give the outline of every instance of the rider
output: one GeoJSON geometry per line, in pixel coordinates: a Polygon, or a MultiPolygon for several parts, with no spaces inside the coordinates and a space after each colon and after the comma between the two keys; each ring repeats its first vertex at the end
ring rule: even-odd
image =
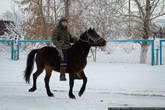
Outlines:
{"type": "Polygon", "coordinates": [[[59,53],[60,57],[60,81],[66,81],[65,72],[66,74],[66,69],[68,64],[67,63],[67,49],[71,47],[71,44],[70,43],[76,42],[77,39],[72,37],[70,33],[67,28],[68,22],[67,18],[66,17],[62,17],[59,21],[59,24],[54,28],[52,37],[52,41],[53,43],[56,47],[59,53]]]}

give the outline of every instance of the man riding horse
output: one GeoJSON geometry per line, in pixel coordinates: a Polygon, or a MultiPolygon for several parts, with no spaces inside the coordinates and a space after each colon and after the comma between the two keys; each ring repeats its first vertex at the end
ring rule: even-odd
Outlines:
{"type": "MultiPolygon", "coordinates": [[[[70,98],[74,99],[76,98],[74,94],[73,93],[74,80],[78,79],[79,80],[83,80],[83,83],[79,92],[78,93],[79,96],[82,96],[86,88],[87,80],[84,70],[86,66],[87,62],[87,57],[89,53],[89,51],[92,46],[95,47],[101,47],[106,45],[106,41],[95,31],[95,29],[90,28],[81,34],[78,41],[73,45],[71,47],[70,43],[71,41],[71,37],[69,33],[66,29],[66,27],[62,27],[63,25],[60,23],[64,20],[61,19],[59,24],[60,25],[55,28],[53,38],[53,40],[54,44],[58,47],[55,48],[51,46],[47,46],[37,49],[33,49],[28,55],[27,59],[27,63],[24,74],[25,81],[28,83],[30,82],[30,77],[32,73],[34,65],[34,61],[35,59],[37,69],[33,74],[33,85],[29,90],[29,92],[33,92],[37,90],[37,79],[43,72],[44,69],[46,73],[46,74],[44,79],[46,91],[48,96],[50,97],[54,96],[50,89],[49,84],[50,78],[52,74],[52,71],[60,72],[61,69],[62,73],[63,79],[67,79],[65,77],[65,72],[68,73],[69,77],[69,92],[68,94],[70,98]],[[60,66],[59,53],[57,49],[61,50],[64,54],[65,58],[61,60],[61,64],[60,66]],[[65,63],[62,61],[66,61],[67,53],[68,51],[68,56],[67,69],[65,64],[65,63]]],[[[64,25],[67,26],[65,24],[67,21],[65,18],[64,22],[65,21],[64,25]]]]}
{"type": "Polygon", "coordinates": [[[59,23],[55,28],[53,32],[52,39],[53,44],[55,45],[59,53],[60,59],[60,81],[66,81],[65,74],[68,63],[67,65],[67,62],[68,57],[67,52],[67,48],[68,50],[71,46],[71,44],[69,44],[77,41],[76,38],[73,38],[67,28],[68,22],[67,18],[66,17],[62,17],[59,21],[59,23]]]}

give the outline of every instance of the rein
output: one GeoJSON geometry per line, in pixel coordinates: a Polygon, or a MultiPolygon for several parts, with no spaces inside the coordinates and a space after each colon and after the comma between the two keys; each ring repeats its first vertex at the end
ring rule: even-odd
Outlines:
{"type": "Polygon", "coordinates": [[[87,34],[87,38],[89,39],[85,40],[84,40],[80,38],[80,40],[89,44],[90,45],[91,45],[90,40],[94,41],[95,44],[96,42],[97,44],[98,40],[102,39],[99,37],[93,38],[88,32],[87,34]]]}

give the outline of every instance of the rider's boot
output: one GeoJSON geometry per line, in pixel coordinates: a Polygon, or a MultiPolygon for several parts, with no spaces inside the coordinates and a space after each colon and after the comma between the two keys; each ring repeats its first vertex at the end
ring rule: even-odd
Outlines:
{"type": "Polygon", "coordinates": [[[66,74],[66,66],[60,66],[60,81],[66,81],[65,72],[66,74]]]}

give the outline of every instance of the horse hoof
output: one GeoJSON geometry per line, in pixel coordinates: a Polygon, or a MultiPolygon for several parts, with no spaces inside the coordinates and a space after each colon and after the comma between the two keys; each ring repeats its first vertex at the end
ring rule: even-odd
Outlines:
{"type": "Polygon", "coordinates": [[[80,98],[83,94],[85,92],[83,91],[85,90],[80,90],[79,93],[80,98]]]}
{"type": "Polygon", "coordinates": [[[33,92],[37,89],[36,88],[33,88],[29,89],[29,92],[33,92]]]}
{"type": "Polygon", "coordinates": [[[54,97],[54,94],[51,93],[47,95],[50,97],[54,97]]]}
{"type": "Polygon", "coordinates": [[[79,97],[81,97],[83,93],[79,92],[79,97]]]}
{"type": "Polygon", "coordinates": [[[72,99],[76,99],[77,98],[73,95],[68,96],[72,99]]]}

